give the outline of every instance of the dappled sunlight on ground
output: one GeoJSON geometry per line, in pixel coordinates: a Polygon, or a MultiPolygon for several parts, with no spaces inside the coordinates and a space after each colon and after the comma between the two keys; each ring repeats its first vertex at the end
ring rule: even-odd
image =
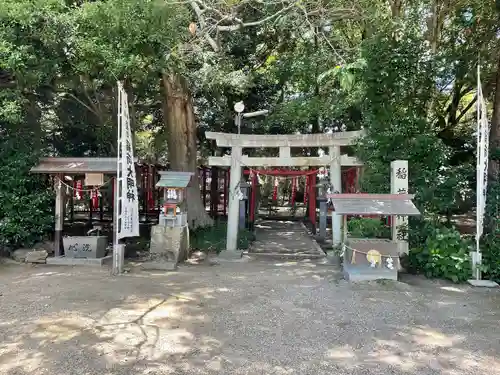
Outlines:
{"type": "Polygon", "coordinates": [[[32,375],[183,374],[420,374],[500,374],[499,340],[500,294],[496,291],[485,292],[459,286],[455,288],[422,281],[414,285],[391,282],[350,284],[339,279],[339,271],[332,267],[309,262],[254,262],[214,266],[181,267],[179,272],[163,273],[134,272],[114,279],[107,270],[43,267],[11,267],[0,272],[1,297],[0,312],[0,374],[32,375]]]}
{"type": "Polygon", "coordinates": [[[337,347],[327,350],[325,357],[333,359],[340,365],[351,369],[360,368],[369,369],[378,367],[383,364],[397,373],[405,373],[425,374],[436,371],[440,374],[472,374],[477,373],[500,374],[500,360],[491,356],[478,355],[478,353],[465,350],[460,347],[467,338],[459,336],[448,336],[429,327],[420,327],[406,332],[396,332],[392,340],[377,339],[369,349],[357,348],[347,345],[337,347]]]}

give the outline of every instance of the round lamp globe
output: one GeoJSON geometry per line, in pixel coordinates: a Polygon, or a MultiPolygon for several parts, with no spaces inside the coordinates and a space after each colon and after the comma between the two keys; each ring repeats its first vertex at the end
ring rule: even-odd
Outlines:
{"type": "Polygon", "coordinates": [[[245,107],[243,102],[241,101],[236,103],[235,102],[234,109],[237,113],[240,113],[244,111],[245,107]]]}

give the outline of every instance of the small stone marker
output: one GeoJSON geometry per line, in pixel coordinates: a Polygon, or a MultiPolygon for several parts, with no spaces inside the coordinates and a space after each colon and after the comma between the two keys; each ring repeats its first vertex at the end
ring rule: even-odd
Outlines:
{"type": "Polygon", "coordinates": [[[44,250],[36,250],[29,252],[26,254],[25,261],[27,263],[46,263],[46,259],[48,256],[48,252],[44,250]]]}
{"type": "Polygon", "coordinates": [[[18,249],[14,251],[13,251],[11,256],[12,256],[13,259],[18,262],[24,262],[28,253],[34,251],[31,249],[18,249]]]}

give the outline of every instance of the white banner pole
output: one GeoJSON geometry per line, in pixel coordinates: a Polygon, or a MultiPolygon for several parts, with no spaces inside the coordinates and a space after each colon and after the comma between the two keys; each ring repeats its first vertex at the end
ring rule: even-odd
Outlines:
{"type": "Polygon", "coordinates": [[[123,270],[122,252],[120,246],[118,235],[119,229],[119,208],[120,200],[119,193],[120,185],[120,163],[121,149],[122,127],[122,92],[120,88],[120,84],[118,81],[117,88],[118,103],[117,120],[118,125],[117,130],[117,163],[116,174],[114,184],[114,195],[113,199],[114,203],[113,238],[113,264],[112,271],[113,275],[119,275],[123,270]]]}

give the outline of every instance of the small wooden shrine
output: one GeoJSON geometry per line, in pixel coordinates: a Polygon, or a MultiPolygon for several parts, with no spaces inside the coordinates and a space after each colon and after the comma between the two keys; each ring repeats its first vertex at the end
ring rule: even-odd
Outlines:
{"type": "Polygon", "coordinates": [[[190,172],[183,172],[161,171],[159,180],[156,184],[156,187],[163,191],[163,197],[161,204],[159,218],[159,225],[174,227],[181,227],[187,224],[187,211],[185,207],[186,190],[189,185],[194,174],[190,172]]]}
{"type": "Polygon", "coordinates": [[[397,235],[391,239],[357,238],[350,237],[348,232],[347,217],[353,215],[370,216],[374,215],[391,216],[391,223],[396,222],[395,218],[400,217],[407,225],[407,216],[415,216],[421,214],[412,202],[413,195],[405,194],[330,194],[326,196],[333,205],[332,215],[338,215],[343,217],[343,234],[342,245],[344,277],[348,280],[355,281],[362,281],[382,279],[390,279],[397,280],[397,272],[400,266],[399,261],[399,255],[398,242],[404,239],[407,228],[396,228],[397,235]]]}

